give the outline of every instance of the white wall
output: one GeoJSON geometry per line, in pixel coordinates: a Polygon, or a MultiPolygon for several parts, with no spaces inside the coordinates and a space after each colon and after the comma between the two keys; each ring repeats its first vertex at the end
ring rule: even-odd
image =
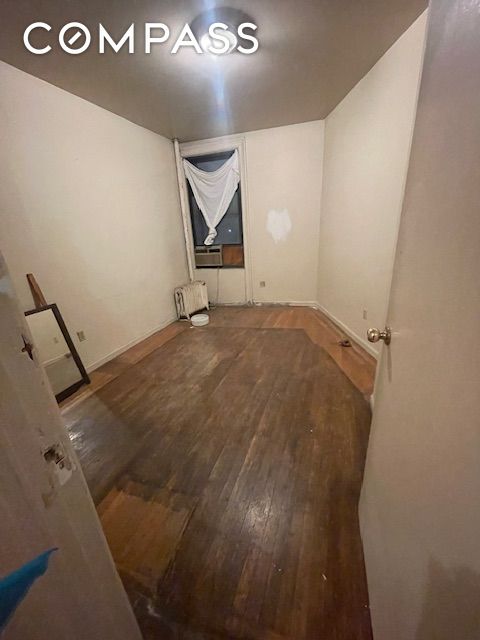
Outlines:
{"type": "Polygon", "coordinates": [[[324,171],[324,186],[320,227],[318,298],[321,308],[366,346],[365,336],[368,326],[382,326],[385,321],[390,284],[415,113],[425,34],[426,14],[423,14],[399,39],[326,119],[324,171]],[[362,318],[365,309],[368,318],[362,318]]]}
{"type": "Polygon", "coordinates": [[[252,263],[253,299],[260,302],[292,302],[315,303],[317,295],[318,239],[322,184],[324,121],[316,121],[307,123],[252,132],[246,135],[251,257],[252,263]],[[265,288],[260,287],[260,281],[265,281],[265,288]]]}
{"type": "Polygon", "coordinates": [[[239,268],[221,268],[219,269],[206,268],[202,269],[195,269],[195,278],[206,282],[210,302],[214,304],[218,303],[223,304],[245,304],[247,301],[245,269],[239,268]]]}
{"type": "Polygon", "coordinates": [[[0,210],[1,218],[0,241],[24,310],[34,306],[24,274],[34,273],[48,301],[58,304],[86,366],[92,367],[174,319],[173,288],[187,280],[187,275],[172,142],[6,64],[0,62],[0,132],[0,210]],[[79,344],[75,333],[84,330],[87,340],[79,344]]]}

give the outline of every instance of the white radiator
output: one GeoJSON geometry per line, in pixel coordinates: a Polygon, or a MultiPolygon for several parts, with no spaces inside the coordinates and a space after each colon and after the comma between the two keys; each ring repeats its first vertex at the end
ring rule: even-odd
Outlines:
{"type": "Polygon", "coordinates": [[[174,293],[177,312],[177,316],[179,319],[184,318],[188,318],[197,311],[204,309],[209,309],[208,295],[206,283],[202,281],[194,281],[194,282],[184,285],[175,289],[174,293]]]}

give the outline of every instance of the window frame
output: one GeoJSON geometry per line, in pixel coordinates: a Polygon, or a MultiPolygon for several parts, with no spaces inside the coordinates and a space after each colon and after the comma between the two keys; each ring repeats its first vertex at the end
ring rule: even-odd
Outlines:
{"type": "MultiPolygon", "coordinates": [[[[245,254],[244,215],[242,193],[242,177],[241,175],[238,187],[235,193],[238,197],[239,213],[238,212],[239,222],[238,221],[241,242],[237,243],[218,243],[214,241],[214,245],[233,247],[241,247],[243,256],[242,264],[237,265],[205,266],[197,267],[195,263],[195,248],[205,246],[203,242],[197,243],[195,236],[195,227],[193,217],[194,213],[192,203],[195,202],[199,215],[203,216],[196,203],[192,188],[188,180],[185,180],[187,191],[187,195],[190,227],[193,244],[194,260],[194,267],[205,269],[245,269],[245,254]]],[[[202,153],[193,155],[186,155],[182,157],[193,165],[196,162],[203,160],[215,161],[220,160],[228,160],[237,149],[233,148],[220,151],[202,153]]]]}
{"type": "Polygon", "coordinates": [[[182,219],[187,255],[187,264],[189,277],[191,281],[198,277],[194,263],[193,237],[191,228],[185,175],[183,170],[182,159],[190,156],[211,154],[216,152],[227,151],[234,149],[238,151],[240,163],[241,189],[243,222],[244,270],[244,284],[245,294],[242,302],[246,304],[253,304],[253,271],[251,249],[251,207],[249,193],[248,173],[246,161],[247,153],[245,134],[229,134],[203,140],[179,142],[178,138],[174,140],[174,151],[176,159],[177,177],[180,193],[180,202],[182,219]]]}

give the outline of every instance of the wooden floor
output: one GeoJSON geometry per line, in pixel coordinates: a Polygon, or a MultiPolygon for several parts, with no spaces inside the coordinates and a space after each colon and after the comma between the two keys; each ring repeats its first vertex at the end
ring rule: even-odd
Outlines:
{"type": "MultiPolygon", "coordinates": [[[[307,307],[286,307],[272,306],[268,307],[220,307],[210,314],[212,326],[233,326],[259,328],[302,328],[314,343],[326,350],[345,374],[368,399],[373,392],[376,364],[375,359],[353,342],[351,348],[342,348],[338,343],[347,336],[322,313],[307,307]]],[[[75,403],[91,395],[116,378],[127,369],[180,333],[191,326],[186,322],[175,322],[136,345],[117,357],[103,365],[90,374],[91,384],[82,388],[61,403],[62,408],[70,407],[75,403]]]]}
{"type": "Polygon", "coordinates": [[[124,367],[106,384],[62,412],[99,511],[111,550],[146,639],[177,640],[362,640],[371,638],[368,604],[357,511],[370,419],[367,401],[369,359],[353,348],[342,349],[343,367],[357,383],[357,389],[327,352],[340,348],[333,344],[331,329],[308,308],[225,308],[212,311],[210,327],[191,329],[184,323],[154,350],[124,367]]]}

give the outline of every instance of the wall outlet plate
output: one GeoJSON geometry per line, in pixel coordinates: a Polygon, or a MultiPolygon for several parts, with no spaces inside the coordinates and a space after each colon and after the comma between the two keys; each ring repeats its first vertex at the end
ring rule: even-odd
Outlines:
{"type": "Polygon", "coordinates": [[[78,331],[77,334],[79,341],[82,342],[86,340],[86,339],[84,331],[78,331]]]}

